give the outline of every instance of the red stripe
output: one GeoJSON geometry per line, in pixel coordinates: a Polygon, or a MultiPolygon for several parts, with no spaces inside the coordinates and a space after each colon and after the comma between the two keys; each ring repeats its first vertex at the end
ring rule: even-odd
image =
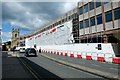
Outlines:
{"type": "Polygon", "coordinates": [[[41,34],[39,34],[38,37],[41,37],[41,34]]]}
{"type": "Polygon", "coordinates": [[[81,55],[77,55],[77,58],[82,58],[82,56],[81,55]]]}
{"type": "Polygon", "coordinates": [[[62,57],[63,56],[63,52],[61,52],[62,57]]]}
{"type": "Polygon", "coordinates": [[[97,57],[97,60],[101,62],[104,62],[105,61],[104,57],[97,57]]]}
{"type": "Polygon", "coordinates": [[[74,58],[74,54],[70,54],[70,57],[74,58]]]}
{"type": "Polygon", "coordinates": [[[66,54],[65,52],[65,56],[68,56],[67,52],[66,54]]]}
{"type": "Polygon", "coordinates": [[[57,55],[59,55],[59,52],[57,52],[57,55]]]}
{"type": "Polygon", "coordinates": [[[55,28],[50,31],[52,32],[56,32],[56,28],[55,28]]]}
{"type": "Polygon", "coordinates": [[[87,61],[88,60],[92,60],[92,57],[90,56],[86,56],[87,61]]]}
{"type": "Polygon", "coordinates": [[[113,63],[118,64],[120,64],[120,59],[118,58],[113,58],[113,63]]]}

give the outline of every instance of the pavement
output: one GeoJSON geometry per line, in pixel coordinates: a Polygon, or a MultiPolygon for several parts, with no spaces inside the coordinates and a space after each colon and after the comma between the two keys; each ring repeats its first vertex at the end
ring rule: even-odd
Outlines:
{"type": "Polygon", "coordinates": [[[8,52],[2,52],[2,80],[6,79],[9,80],[7,79],[15,80],[13,79],[17,80],[15,79],[28,80],[33,80],[34,78],[27,70],[24,66],[23,68],[23,64],[22,66],[21,64],[17,57],[16,58],[14,54],[13,57],[10,53],[9,55],[8,52]]]}
{"type": "Polygon", "coordinates": [[[47,58],[57,62],[61,63],[65,65],[79,69],[85,71],[95,74],[105,77],[109,78],[112,79],[110,78],[120,79],[119,72],[120,72],[120,68],[119,65],[115,64],[100,62],[96,61],[92,61],[84,59],[70,58],[71,57],[62,56],[54,54],[46,53],[41,53],[39,54],[47,58]]]}

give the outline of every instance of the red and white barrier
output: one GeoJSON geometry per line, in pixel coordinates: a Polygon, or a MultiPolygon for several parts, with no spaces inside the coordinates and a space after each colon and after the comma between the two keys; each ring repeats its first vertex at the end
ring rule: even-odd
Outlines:
{"type": "Polygon", "coordinates": [[[104,54],[102,53],[98,53],[97,60],[101,62],[105,62],[104,54]]]}
{"type": "Polygon", "coordinates": [[[82,54],[80,53],[78,53],[77,56],[77,58],[82,58],[82,54]]]}
{"type": "Polygon", "coordinates": [[[112,54],[108,53],[106,55],[105,53],[104,59],[105,57],[105,62],[113,62],[112,58],[113,60],[113,58],[112,54]]]}
{"type": "Polygon", "coordinates": [[[113,63],[116,64],[120,64],[120,58],[116,57],[113,58],[113,63]]]}
{"type": "Polygon", "coordinates": [[[82,52],[82,58],[86,59],[86,52],[82,52]]]}
{"type": "Polygon", "coordinates": [[[91,53],[87,53],[86,58],[88,60],[92,60],[92,54],[91,53]]]}
{"type": "Polygon", "coordinates": [[[120,64],[120,58],[116,57],[113,55],[109,53],[104,54],[102,53],[88,52],[84,52],[80,53],[82,52],[70,51],[65,51],[51,50],[40,50],[43,52],[54,54],[64,56],[68,56],[72,58],[79,58],[79,59],[83,58],[87,60],[96,60],[102,62],[110,62],[116,64],[120,64]]]}

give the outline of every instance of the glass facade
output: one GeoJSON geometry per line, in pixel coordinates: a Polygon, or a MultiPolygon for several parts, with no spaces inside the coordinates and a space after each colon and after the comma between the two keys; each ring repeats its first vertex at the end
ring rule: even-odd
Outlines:
{"type": "Polygon", "coordinates": [[[89,6],[90,10],[93,10],[94,8],[94,2],[90,2],[89,6]]]}
{"type": "Polygon", "coordinates": [[[80,15],[83,14],[83,10],[81,6],[80,9],[80,15]]]}
{"type": "Polygon", "coordinates": [[[97,16],[97,25],[102,24],[102,14],[101,14],[97,16]]]}
{"type": "Polygon", "coordinates": [[[106,13],[105,12],[105,16],[106,22],[108,22],[112,21],[112,12],[111,11],[106,13]]]}
{"type": "Polygon", "coordinates": [[[88,28],[89,26],[89,20],[87,18],[85,21],[85,28],[88,28]]]}
{"type": "Polygon", "coordinates": [[[114,20],[120,19],[120,8],[116,9],[114,11],[114,20]]]}
{"type": "Polygon", "coordinates": [[[90,19],[90,26],[94,26],[95,24],[95,17],[91,18],[90,19]]]}
{"type": "Polygon", "coordinates": [[[80,21],[80,29],[83,29],[83,21],[80,21]]]}
{"type": "Polygon", "coordinates": [[[84,7],[84,13],[88,12],[88,5],[87,3],[84,7]]]}
{"type": "Polygon", "coordinates": [[[104,4],[106,4],[110,2],[112,0],[104,0],[104,4]]]}
{"type": "Polygon", "coordinates": [[[101,6],[101,2],[96,2],[96,8],[101,6]]]}

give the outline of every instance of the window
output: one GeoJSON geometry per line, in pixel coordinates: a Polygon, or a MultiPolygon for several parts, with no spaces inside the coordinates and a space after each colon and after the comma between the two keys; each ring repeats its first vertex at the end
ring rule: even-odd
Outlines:
{"type": "Polygon", "coordinates": [[[94,26],[95,24],[95,17],[91,18],[90,19],[90,26],[94,26]]]}
{"type": "Polygon", "coordinates": [[[84,13],[88,12],[88,5],[87,3],[84,7],[84,13]]]}
{"type": "Polygon", "coordinates": [[[85,21],[85,28],[89,27],[89,20],[87,18],[85,21]]]}
{"type": "Polygon", "coordinates": [[[70,16],[68,18],[70,21],[70,16]]]}
{"type": "Polygon", "coordinates": [[[120,19],[120,7],[118,10],[117,8],[114,12],[114,16],[115,20],[120,19]]]}
{"type": "Polygon", "coordinates": [[[96,2],[96,8],[100,6],[101,6],[101,2],[96,2]]]}
{"type": "Polygon", "coordinates": [[[80,21],[80,29],[83,29],[83,21],[80,21]]]}
{"type": "Polygon", "coordinates": [[[106,22],[112,21],[112,12],[108,12],[106,13],[105,14],[106,22]]]}
{"type": "Polygon", "coordinates": [[[64,23],[64,19],[62,19],[62,23],[64,23]]]}
{"type": "Polygon", "coordinates": [[[80,15],[83,14],[83,10],[81,6],[80,9],[80,15]]]}
{"type": "Polygon", "coordinates": [[[97,25],[102,24],[102,14],[100,15],[98,15],[97,18],[97,25]]]}
{"type": "Polygon", "coordinates": [[[104,0],[104,4],[106,4],[112,0],[104,0]]]}
{"type": "Polygon", "coordinates": [[[94,8],[94,2],[90,2],[90,10],[93,10],[94,8]]]}

